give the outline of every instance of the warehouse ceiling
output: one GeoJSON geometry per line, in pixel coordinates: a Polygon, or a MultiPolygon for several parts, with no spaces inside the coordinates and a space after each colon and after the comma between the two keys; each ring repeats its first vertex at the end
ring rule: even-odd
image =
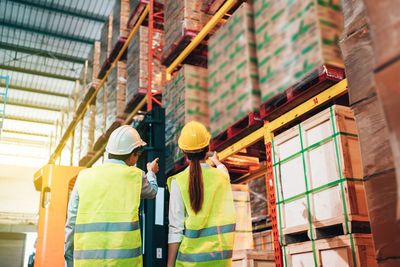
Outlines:
{"type": "MultiPolygon", "coordinates": [[[[56,135],[56,124],[61,124],[61,113],[72,109],[73,104],[73,93],[75,89],[75,80],[79,79],[90,49],[95,41],[100,39],[100,31],[114,4],[114,0],[22,0],[0,0],[0,76],[10,76],[10,81],[4,123],[0,143],[0,162],[16,164],[18,160],[24,162],[29,158],[32,165],[39,166],[48,160],[50,137],[56,135]]],[[[5,80],[0,80],[0,86],[5,87],[5,80]]],[[[63,120],[66,126],[67,118],[63,120]]],[[[4,101],[0,96],[0,103],[4,101]]]]}

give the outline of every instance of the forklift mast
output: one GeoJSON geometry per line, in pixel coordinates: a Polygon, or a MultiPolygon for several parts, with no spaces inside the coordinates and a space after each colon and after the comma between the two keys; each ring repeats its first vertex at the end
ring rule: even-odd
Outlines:
{"type": "Polygon", "coordinates": [[[138,124],[136,128],[142,138],[147,144],[142,155],[136,165],[141,169],[146,171],[146,164],[159,157],[159,171],[157,174],[158,192],[155,199],[150,199],[142,200],[139,214],[140,218],[142,236],[143,250],[143,263],[144,267],[166,266],[167,260],[167,242],[168,220],[167,216],[168,208],[165,171],[165,108],[155,107],[146,114],[143,120],[138,124]]]}

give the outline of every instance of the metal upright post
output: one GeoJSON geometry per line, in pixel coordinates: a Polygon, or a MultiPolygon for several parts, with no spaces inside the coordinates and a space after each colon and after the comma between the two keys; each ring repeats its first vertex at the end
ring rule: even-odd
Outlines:
{"type": "Polygon", "coordinates": [[[153,26],[154,18],[154,0],[150,0],[149,3],[149,7],[148,28],[149,35],[148,42],[148,48],[149,52],[148,63],[148,88],[147,95],[148,95],[147,102],[148,100],[147,107],[147,111],[151,111],[152,109],[153,96],[152,89],[152,80],[153,50],[153,32],[154,24],[153,26]]]}

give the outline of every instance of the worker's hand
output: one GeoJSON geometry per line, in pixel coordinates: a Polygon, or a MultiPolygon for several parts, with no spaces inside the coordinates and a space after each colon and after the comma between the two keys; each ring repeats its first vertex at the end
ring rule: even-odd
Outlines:
{"type": "Polygon", "coordinates": [[[216,151],[214,151],[214,153],[212,157],[209,157],[209,160],[213,162],[215,165],[216,166],[217,166],[222,163],[219,161],[219,158],[216,151]]]}
{"type": "Polygon", "coordinates": [[[159,171],[159,167],[158,162],[159,158],[157,158],[151,162],[147,163],[147,170],[156,173],[159,171]]]}

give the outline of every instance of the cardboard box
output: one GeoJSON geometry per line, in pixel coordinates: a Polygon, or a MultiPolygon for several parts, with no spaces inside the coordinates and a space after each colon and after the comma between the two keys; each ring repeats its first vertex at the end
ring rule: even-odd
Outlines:
{"type": "Polygon", "coordinates": [[[288,0],[280,1],[268,0],[266,1],[256,1],[254,5],[255,15],[255,25],[257,52],[262,102],[265,102],[301,79],[307,74],[324,63],[339,67],[344,67],[338,43],[342,28],[342,17],[339,5],[339,0],[327,1],[305,0],[288,0]]]}
{"type": "Polygon", "coordinates": [[[378,1],[374,0],[365,0],[364,2],[367,8],[369,24],[372,31],[372,36],[375,59],[375,68],[377,68],[400,56],[400,5],[397,1],[389,0],[382,0],[378,1]]]}
{"type": "Polygon", "coordinates": [[[250,202],[250,198],[248,185],[236,184],[232,184],[231,186],[236,215],[236,222],[235,233],[234,246],[233,250],[254,249],[254,244],[252,232],[251,211],[250,202]]]}
{"type": "Polygon", "coordinates": [[[232,267],[273,267],[275,266],[274,255],[273,253],[268,253],[264,251],[250,249],[248,250],[238,250],[233,252],[232,261],[232,267]]]}
{"type": "Polygon", "coordinates": [[[124,111],[126,104],[126,61],[118,61],[115,66],[111,71],[108,78],[107,91],[107,110],[106,125],[106,129],[109,129],[112,124],[117,121],[122,121],[125,119],[126,115],[124,111]]]}
{"type": "Polygon", "coordinates": [[[368,23],[367,12],[365,4],[362,0],[340,0],[340,4],[343,15],[343,33],[342,38],[345,38],[352,34],[360,28],[366,26],[368,23]]]}
{"type": "Polygon", "coordinates": [[[112,37],[111,50],[114,47],[120,38],[127,38],[129,34],[129,30],[127,26],[128,21],[129,19],[130,9],[129,0],[116,0],[115,3],[113,11],[112,32],[112,37]]]}
{"type": "Polygon", "coordinates": [[[199,32],[209,19],[202,10],[205,0],[170,0],[165,2],[164,9],[164,16],[165,46],[164,50],[167,51],[185,35],[186,31],[194,32],[195,33],[199,32]]]}
{"type": "MultiPolygon", "coordinates": [[[[143,92],[147,92],[148,84],[148,60],[149,56],[148,45],[148,27],[144,26],[140,26],[138,31],[130,43],[128,48],[127,71],[127,81],[126,102],[128,103],[139,91],[143,92]]],[[[165,82],[165,67],[161,64],[161,60],[153,56],[152,73],[152,88],[154,93],[161,90],[165,82]]],[[[159,31],[156,31],[153,36],[153,49],[159,47],[163,46],[163,33],[159,31]]],[[[160,56],[161,52],[161,48],[156,51],[160,56]]]]}
{"type": "Polygon", "coordinates": [[[166,110],[166,158],[167,169],[177,160],[183,156],[183,155],[178,146],[178,140],[180,132],[184,125],[191,121],[197,121],[203,124],[207,127],[209,126],[208,91],[207,86],[208,74],[207,69],[189,65],[183,65],[179,72],[165,85],[163,93],[163,106],[166,110]]]}
{"type": "Polygon", "coordinates": [[[209,80],[210,126],[212,136],[216,135],[228,128],[229,126],[245,116],[250,112],[259,109],[260,103],[260,94],[258,81],[257,62],[255,50],[254,27],[252,16],[252,6],[244,2],[219,30],[209,39],[208,58],[209,80]]]}
{"type": "Polygon", "coordinates": [[[374,65],[373,58],[374,58],[373,53],[370,30],[368,25],[366,25],[357,31],[340,41],[340,46],[342,51],[344,62],[346,75],[349,88],[349,96],[350,104],[354,104],[375,93],[375,84],[373,80],[373,69],[374,65]]]}
{"type": "Polygon", "coordinates": [[[100,52],[100,69],[108,57],[111,51],[112,31],[113,23],[113,14],[111,13],[108,17],[108,18],[105,22],[101,30],[101,35],[100,39],[101,43],[100,52]]]}

